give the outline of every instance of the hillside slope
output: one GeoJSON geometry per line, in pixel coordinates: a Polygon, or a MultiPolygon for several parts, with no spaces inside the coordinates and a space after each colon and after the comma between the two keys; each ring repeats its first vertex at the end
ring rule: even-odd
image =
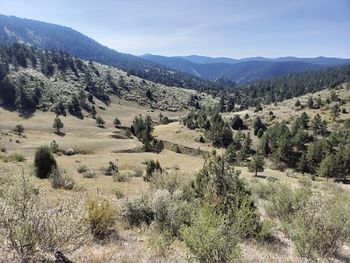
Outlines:
{"type": "Polygon", "coordinates": [[[0,15],[0,43],[4,44],[17,43],[26,44],[44,49],[56,51],[63,51],[85,60],[90,60],[116,67],[137,76],[159,83],[170,86],[176,86],[185,88],[201,90],[213,88],[214,84],[208,81],[183,73],[170,70],[166,67],[132,55],[121,53],[102,45],[94,40],[71,28],[63,26],[32,20],[19,18],[14,16],[0,15]]]}
{"type": "Polygon", "coordinates": [[[32,110],[38,108],[47,110],[60,104],[71,111],[74,103],[78,106],[92,113],[94,100],[98,99],[108,105],[110,101],[110,96],[114,95],[126,100],[134,101],[142,105],[170,111],[178,111],[191,106],[209,98],[209,96],[192,91],[174,87],[169,87],[151,82],[131,75],[123,71],[104,65],[93,62],[86,62],[63,53],[56,53],[28,47],[24,45],[15,44],[7,46],[0,46],[1,57],[0,64],[1,69],[0,82],[0,104],[11,108],[15,107],[19,110],[32,110]],[[192,99],[190,106],[190,98],[197,94],[196,99],[192,99]]]}

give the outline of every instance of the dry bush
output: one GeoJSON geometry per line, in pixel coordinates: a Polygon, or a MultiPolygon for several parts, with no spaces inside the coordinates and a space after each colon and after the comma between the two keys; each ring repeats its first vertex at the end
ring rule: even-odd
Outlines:
{"type": "Polygon", "coordinates": [[[302,256],[315,259],[319,256],[327,258],[335,255],[349,238],[350,236],[350,209],[348,203],[348,199],[340,196],[341,195],[331,195],[316,193],[310,199],[295,215],[291,224],[290,229],[291,238],[295,245],[297,251],[302,256]]]}
{"type": "Polygon", "coordinates": [[[95,238],[102,240],[112,236],[116,234],[116,212],[114,208],[112,208],[108,200],[105,200],[96,198],[88,201],[87,206],[87,210],[88,214],[87,216],[87,220],[89,224],[91,232],[95,238]]]}
{"type": "Polygon", "coordinates": [[[84,200],[73,196],[67,197],[59,207],[54,209],[47,209],[43,204],[38,190],[33,185],[29,176],[21,172],[12,176],[11,180],[7,181],[6,186],[1,188],[0,203],[0,235],[8,245],[11,251],[15,253],[17,258],[22,262],[35,262],[39,257],[52,258],[54,253],[58,250],[67,253],[77,248],[89,237],[87,224],[85,222],[85,213],[84,200]]]}
{"type": "Polygon", "coordinates": [[[63,176],[60,169],[58,168],[56,169],[55,169],[51,172],[49,177],[51,182],[52,187],[55,189],[61,189],[70,190],[74,188],[75,184],[75,183],[74,179],[65,172],[63,170],[63,176]]]}
{"type": "Polygon", "coordinates": [[[121,210],[121,215],[122,217],[130,227],[134,226],[138,226],[144,223],[146,224],[150,224],[153,220],[154,215],[150,207],[149,208],[148,199],[150,199],[146,196],[140,196],[134,196],[127,200],[126,200],[122,203],[121,210]]]}
{"type": "Polygon", "coordinates": [[[7,156],[0,156],[0,160],[1,159],[5,162],[23,162],[25,161],[25,157],[21,154],[17,153],[12,153],[14,154],[11,154],[7,156]]]}

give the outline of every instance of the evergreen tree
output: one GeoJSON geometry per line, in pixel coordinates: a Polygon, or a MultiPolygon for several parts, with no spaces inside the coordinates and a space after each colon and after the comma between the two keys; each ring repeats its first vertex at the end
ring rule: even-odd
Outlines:
{"type": "Polygon", "coordinates": [[[255,155],[254,155],[251,161],[248,166],[248,169],[250,172],[254,172],[256,178],[258,172],[263,172],[264,170],[264,166],[265,164],[263,155],[257,154],[255,155]]]}
{"type": "Polygon", "coordinates": [[[19,136],[24,132],[24,128],[22,124],[17,124],[14,129],[14,130],[19,136]]]}
{"type": "Polygon", "coordinates": [[[240,117],[239,115],[235,115],[232,120],[231,123],[231,125],[232,129],[236,130],[240,130],[244,129],[244,125],[243,121],[240,117]]]}
{"type": "Polygon", "coordinates": [[[340,109],[338,104],[335,104],[331,109],[331,115],[334,122],[340,115],[341,110],[340,109]]]}
{"type": "Polygon", "coordinates": [[[57,134],[60,134],[60,128],[61,130],[64,126],[63,122],[61,120],[58,116],[57,114],[56,117],[54,120],[53,124],[53,128],[56,129],[57,134]]]}
{"type": "Polygon", "coordinates": [[[50,148],[47,146],[40,146],[36,151],[34,161],[34,165],[36,173],[36,176],[41,179],[46,178],[48,178],[50,173],[55,169],[57,168],[57,164],[55,159],[51,152],[50,148]]]}
{"type": "Polygon", "coordinates": [[[304,173],[308,171],[308,164],[305,152],[302,152],[302,153],[301,157],[300,157],[296,167],[297,171],[298,171],[304,174],[304,173]]]}
{"type": "Polygon", "coordinates": [[[103,128],[105,123],[105,121],[99,116],[96,117],[96,122],[98,126],[98,127],[103,128]]]}
{"type": "Polygon", "coordinates": [[[115,118],[113,121],[114,127],[117,128],[118,128],[121,123],[119,119],[116,117],[115,118]]]}
{"type": "Polygon", "coordinates": [[[310,109],[313,109],[314,107],[314,102],[312,96],[308,98],[307,104],[310,109]]]}

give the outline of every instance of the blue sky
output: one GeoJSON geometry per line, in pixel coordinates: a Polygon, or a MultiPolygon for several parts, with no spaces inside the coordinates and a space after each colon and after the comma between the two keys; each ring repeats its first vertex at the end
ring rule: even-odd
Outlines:
{"type": "Polygon", "coordinates": [[[195,54],[213,56],[224,56],[236,58],[259,56],[273,57],[286,56],[312,57],[317,56],[350,57],[350,0],[247,0],[243,1],[225,0],[88,0],[0,0],[0,13],[55,23],[71,27],[118,51],[137,55],[147,53],[166,55],[186,55],[195,54]]]}

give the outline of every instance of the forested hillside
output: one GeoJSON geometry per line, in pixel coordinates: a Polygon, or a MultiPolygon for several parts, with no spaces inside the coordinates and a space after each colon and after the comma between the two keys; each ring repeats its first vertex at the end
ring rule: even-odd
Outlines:
{"type": "Polygon", "coordinates": [[[290,74],[285,76],[252,82],[247,84],[238,85],[232,88],[229,92],[230,96],[223,96],[221,104],[223,104],[222,108],[232,112],[236,105],[242,108],[246,108],[250,106],[259,106],[261,103],[266,104],[277,102],[296,97],[309,93],[313,93],[326,88],[333,88],[342,83],[350,81],[350,66],[341,66],[324,70],[300,73],[296,74],[290,74]]]}
{"type": "Polygon", "coordinates": [[[20,111],[31,111],[37,108],[44,110],[53,109],[61,114],[67,108],[72,114],[81,115],[82,108],[91,113],[95,112],[94,99],[104,102],[107,106],[110,102],[110,96],[115,95],[127,100],[135,101],[142,105],[147,105],[153,108],[160,108],[173,111],[181,110],[201,101],[201,96],[196,96],[196,101],[190,100],[196,92],[165,86],[131,76],[125,72],[93,62],[87,62],[63,52],[57,53],[38,49],[18,44],[0,46],[0,97],[2,105],[11,108],[15,108],[20,111]]]}
{"type": "Polygon", "coordinates": [[[157,64],[132,55],[121,53],[104,46],[92,39],[68,27],[11,16],[0,15],[0,43],[22,43],[48,50],[52,50],[57,52],[62,51],[85,60],[90,60],[104,64],[113,66],[145,79],[158,83],[170,86],[174,86],[191,89],[206,90],[215,88],[223,88],[222,83],[213,83],[191,75],[171,70],[162,65],[157,64]]]}

